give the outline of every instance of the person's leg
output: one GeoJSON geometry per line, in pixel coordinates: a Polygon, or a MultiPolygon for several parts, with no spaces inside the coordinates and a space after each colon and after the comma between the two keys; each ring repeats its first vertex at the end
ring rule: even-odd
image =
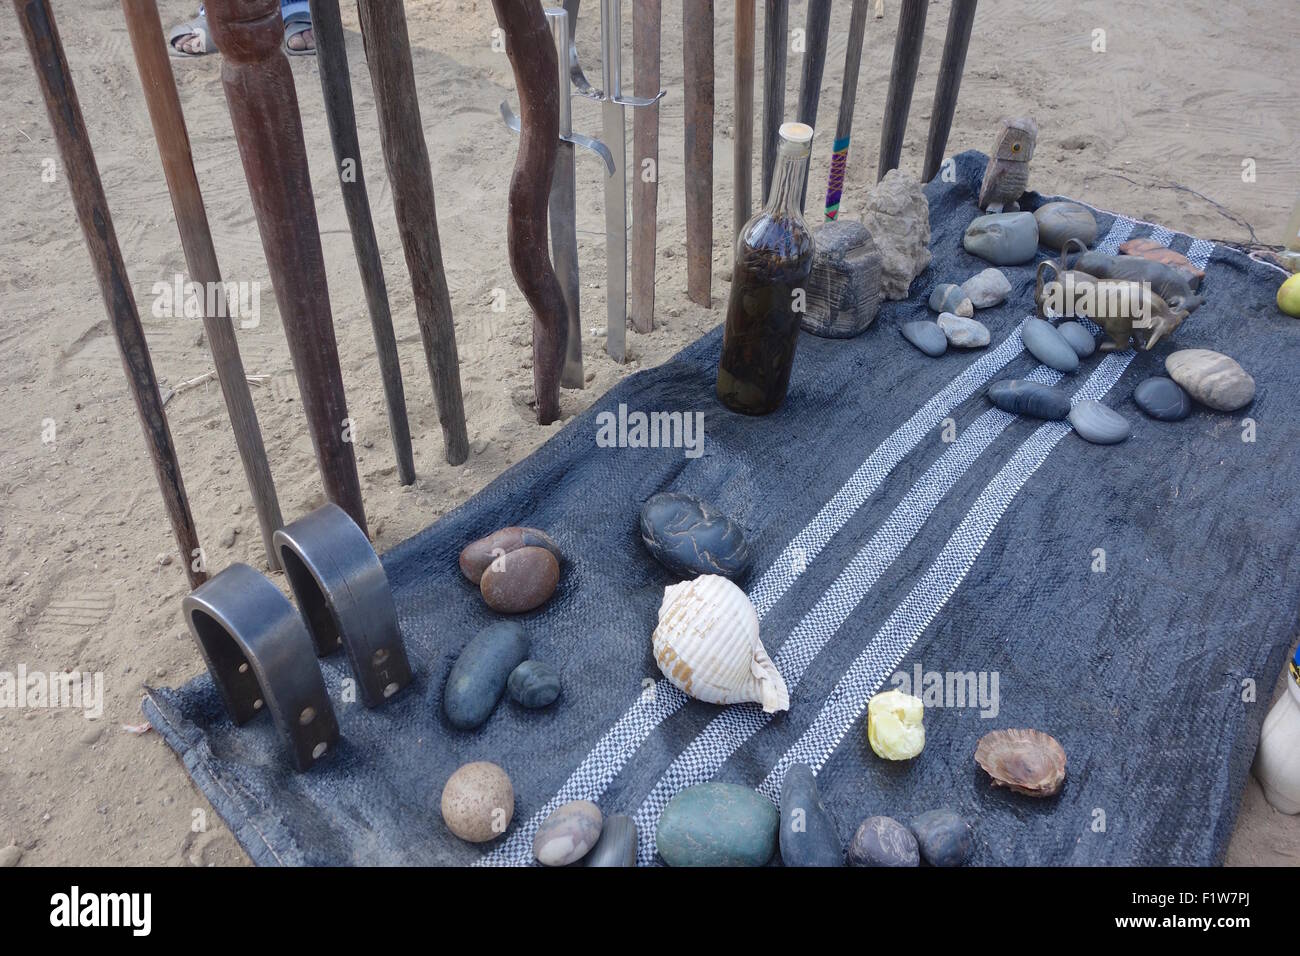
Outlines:
{"type": "Polygon", "coordinates": [[[281,0],[281,12],[286,25],[285,44],[291,53],[307,54],[314,51],[314,37],[310,22],[309,0],[281,0]]]}

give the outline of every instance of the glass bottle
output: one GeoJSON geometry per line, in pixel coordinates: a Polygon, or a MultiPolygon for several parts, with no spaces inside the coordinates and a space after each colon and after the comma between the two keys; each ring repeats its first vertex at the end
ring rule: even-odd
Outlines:
{"type": "Polygon", "coordinates": [[[765,207],[744,226],[736,242],[734,266],[717,380],[717,398],[729,408],[745,414],[760,415],[774,411],[785,397],[793,365],[807,285],[813,266],[814,241],[800,209],[800,197],[809,159],[813,128],[803,123],[785,123],[779,129],[780,142],[770,192],[765,207]]]}

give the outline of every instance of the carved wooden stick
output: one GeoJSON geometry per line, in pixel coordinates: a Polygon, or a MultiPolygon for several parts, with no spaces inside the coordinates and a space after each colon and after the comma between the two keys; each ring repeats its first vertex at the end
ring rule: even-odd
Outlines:
{"type": "Polygon", "coordinates": [[[469,451],[455,331],[437,224],[434,187],[420,113],[403,4],[392,0],[358,0],[358,12],[377,109],[379,130],[394,203],[394,210],[412,284],[414,301],[444,439],[446,460],[454,466],[465,462],[469,451]]]}
{"type": "MultiPolygon", "coordinates": [[[[659,109],[657,104],[633,110],[633,128],[631,272],[630,314],[634,331],[644,333],[652,332],[655,301],[655,276],[656,272],[659,109]],[[648,158],[653,164],[654,175],[647,179],[643,165],[648,158]]],[[[634,0],[633,9],[634,95],[647,98],[655,96],[660,90],[661,0],[634,0]]]]}
{"type": "Polygon", "coordinates": [[[197,587],[206,580],[200,547],[146,340],[116,237],[84,121],[52,12],[46,0],[14,0],[14,6],[38,79],[75,208],[153,462],[165,505],[191,587],[197,587]]]}
{"type": "Polygon", "coordinates": [[[279,561],[271,536],[284,524],[232,322],[227,311],[223,284],[193,163],[188,135],[155,0],[122,0],[122,6],[191,278],[205,290],[204,302],[215,301],[219,307],[210,315],[205,308],[203,322],[240,458],[251,490],[269,568],[279,569],[279,561]]]}
{"type": "Polygon", "coordinates": [[[760,205],[765,203],[770,191],[778,143],[779,129],[784,120],[784,105],[786,81],[788,30],[788,0],[765,0],[764,47],[764,110],[762,156],[762,194],[759,198],[760,205]]]}
{"type": "Polygon", "coordinates": [[[685,163],[687,258],[687,295],[690,300],[708,308],[711,304],[714,89],[714,0],[683,0],[683,78],[685,113],[685,163]]]}
{"type": "Polygon", "coordinates": [[[929,182],[938,171],[943,159],[956,105],[976,10],[977,0],[953,0],[950,14],[932,111],[923,170],[922,182],[929,182]]]}
{"type": "Polygon", "coordinates": [[[547,219],[549,195],[558,142],[558,116],[557,57],[541,6],[533,0],[492,0],[496,18],[505,36],[506,50],[513,69],[520,102],[521,132],[519,150],[509,191],[508,246],[513,274],[534,312],[533,330],[534,382],[538,423],[549,424],[559,416],[558,396],[567,335],[567,315],[562,290],[547,252],[547,219]]]}
{"type": "Polygon", "coordinates": [[[829,221],[837,217],[847,166],[863,42],[867,9],[867,0],[853,0],[851,15],[839,112],[829,174],[825,208],[825,219],[829,221]]]}
{"type": "Polygon", "coordinates": [[[878,180],[899,164],[907,120],[918,68],[927,11],[928,0],[900,0],[900,12],[888,91],[884,113],[878,169],[878,180]]]}
{"type": "Polygon", "coordinates": [[[291,353],[327,498],[343,508],[364,531],[367,527],[352,443],[345,438],[348,414],[336,344],[323,257],[293,77],[282,48],[283,27],[278,0],[207,0],[205,7],[212,35],[222,54],[222,82],[258,224],[271,281],[291,353]]]}
{"type": "Polygon", "coordinates": [[[367,302],[385,396],[400,485],[413,484],[415,471],[399,358],[380,253],[372,221],[360,155],[345,39],[338,0],[309,0],[326,116],[355,254],[367,302]]]}
{"type": "Polygon", "coordinates": [[[755,0],[737,0],[734,30],[735,38],[734,88],[735,92],[733,165],[734,192],[733,225],[733,242],[749,218],[752,210],[753,105],[755,53],[755,0]]]}
{"type": "MultiPolygon", "coordinates": [[[[797,121],[815,128],[828,42],[831,8],[830,0],[809,0],[805,26],[805,51],[803,57],[797,115],[797,121]]],[[[804,205],[809,167],[805,165],[803,182],[800,188],[799,204],[802,211],[804,205]]]]}

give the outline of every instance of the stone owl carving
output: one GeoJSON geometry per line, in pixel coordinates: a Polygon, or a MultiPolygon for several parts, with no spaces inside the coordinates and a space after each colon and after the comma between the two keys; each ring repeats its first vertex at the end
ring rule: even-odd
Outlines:
{"type": "Polygon", "coordinates": [[[1028,183],[1028,168],[1035,146],[1038,128],[1034,118],[1026,117],[1004,118],[1001,122],[990,160],[981,185],[978,202],[980,208],[989,212],[1015,211],[1019,208],[1017,201],[1025,191],[1028,183]]]}

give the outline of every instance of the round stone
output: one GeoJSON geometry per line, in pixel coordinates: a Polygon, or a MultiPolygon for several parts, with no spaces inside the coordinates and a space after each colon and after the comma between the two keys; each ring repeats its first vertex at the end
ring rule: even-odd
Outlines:
{"type": "Polygon", "coordinates": [[[663,811],[656,830],[656,847],[659,855],[669,866],[763,866],[770,860],[778,844],[779,812],[765,796],[749,788],[734,784],[710,782],[689,787],[676,794],[663,811]]]}
{"type": "Polygon", "coordinates": [[[1021,330],[1022,339],[1027,350],[1044,365],[1064,373],[1071,373],[1079,368],[1079,354],[1057,329],[1048,322],[1042,319],[1031,317],[1025,320],[1021,330]]]}
{"type": "Polygon", "coordinates": [[[929,307],[934,311],[940,313],[950,313],[967,317],[973,316],[974,312],[973,304],[963,291],[961,286],[949,283],[937,285],[929,297],[929,307]]]}
{"type": "Polygon", "coordinates": [[[901,333],[908,341],[924,353],[932,357],[938,357],[946,351],[948,344],[947,337],[937,323],[923,320],[908,322],[902,326],[901,333]]]}
{"type": "Polygon", "coordinates": [[[975,308],[980,309],[995,307],[1005,301],[1012,291],[1012,284],[1001,271],[995,268],[988,268],[966,280],[961,287],[963,292],[971,301],[975,308]]]}
{"type": "Polygon", "coordinates": [[[547,707],[558,698],[561,692],[561,681],[559,673],[547,663],[534,660],[525,660],[511,671],[506,685],[512,700],[524,707],[533,709],[547,707]]]}
{"type": "Polygon", "coordinates": [[[944,867],[960,866],[968,860],[973,850],[974,844],[972,830],[965,820],[951,809],[943,808],[920,814],[912,820],[910,827],[916,838],[921,858],[931,866],[944,867]]]}
{"type": "Polygon", "coordinates": [[[533,853],[537,860],[547,866],[566,866],[579,860],[595,847],[600,837],[603,824],[603,816],[599,808],[591,801],[579,800],[564,804],[554,810],[538,828],[533,841],[533,853]]]}
{"type": "Polygon", "coordinates": [[[514,794],[512,783],[502,768],[490,762],[481,761],[465,764],[452,774],[444,787],[441,798],[441,814],[449,830],[459,838],[468,842],[479,843],[490,841],[506,831],[513,816],[514,794]]]}
{"type": "Polygon", "coordinates": [[[1131,425],[1121,414],[1095,400],[1083,400],[1073,407],[1068,416],[1068,420],[1080,437],[1095,444],[1116,444],[1127,439],[1131,433],[1131,425]]]}
{"type": "Polygon", "coordinates": [[[1010,413],[1030,416],[1050,420],[1060,420],[1066,418],[1071,409],[1070,397],[1061,390],[1035,382],[1011,379],[995,382],[987,389],[987,396],[996,406],[1010,413]]]}
{"type": "Polygon", "coordinates": [[[633,819],[625,815],[614,815],[605,819],[597,845],[583,859],[584,866],[590,868],[635,867],[637,859],[637,829],[633,819]]]}
{"type": "Polygon", "coordinates": [[[1156,376],[1142,382],[1133,393],[1134,400],[1140,409],[1152,418],[1163,421],[1179,421],[1189,416],[1192,410],[1192,401],[1185,391],[1170,379],[1162,376],[1156,376]]]}
{"type": "Polygon", "coordinates": [[[1254,399],[1255,381],[1237,362],[1226,355],[1206,349],[1186,349],[1173,352],[1165,360],[1166,368],[1171,378],[1199,402],[1219,411],[1234,411],[1247,405],[1254,399]]]}
{"type": "Polygon", "coordinates": [[[844,865],[844,851],[834,822],[821,799],[814,774],[807,764],[797,763],[788,767],[782,782],[781,793],[779,845],[783,864],[790,867],[838,867],[844,865]]]}
{"type": "Polygon", "coordinates": [[[524,613],[535,609],[550,599],[559,581],[559,565],[553,554],[545,548],[529,546],[499,556],[485,570],[480,581],[480,589],[484,600],[490,608],[502,613],[524,613]]]}
{"type": "Polygon", "coordinates": [[[476,728],[486,721],[504,692],[512,672],[528,657],[529,641],[522,627],[514,621],[499,621],[480,630],[468,643],[459,655],[448,676],[443,693],[443,708],[449,722],[458,729],[467,730],[476,728]]]}
{"type": "Polygon", "coordinates": [[[937,322],[951,346],[963,348],[977,348],[987,346],[991,339],[990,332],[984,324],[974,319],[945,312],[939,315],[937,322]]]}
{"type": "Polygon", "coordinates": [[[1034,215],[1026,211],[983,215],[974,219],[967,228],[963,237],[963,246],[966,251],[996,265],[1015,265],[1029,262],[1036,256],[1038,243],[1038,229],[1034,215]]]}
{"type": "Polygon", "coordinates": [[[909,830],[897,821],[887,816],[872,816],[862,822],[855,833],[848,849],[848,862],[850,866],[869,867],[919,867],[920,856],[917,840],[909,830]]]}
{"type": "Polygon", "coordinates": [[[459,566],[465,577],[478,586],[483,574],[496,558],[524,547],[542,547],[550,551],[559,563],[563,563],[563,556],[557,544],[544,532],[537,529],[525,527],[507,527],[472,542],[463,549],[459,557],[459,566]]]}
{"type": "Polygon", "coordinates": [[[642,541],[654,558],[680,578],[693,578],[707,574],[720,575],[734,580],[742,576],[749,566],[750,550],[740,526],[707,501],[683,493],[665,492],[652,495],[641,508],[640,523],[642,541]]]}
{"type": "Polygon", "coordinates": [[[1066,242],[1072,238],[1080,240],[1086,246],[1091,246],[1096,238],[1098,228],[1095,216],[1085,207],[1074,202],[1059,201],[1043,204],[1033,214],[1037,223],[1040,243],[1055,252],[1059,252],[1066,242]]]}
{"type": "Polygon", "coordinates": [[[1056,326],[1057,332],[1068,342],[1080,358],[1085,358],[1093,354],[1096,349],[1096,342],[1092,334],[1078,322],[1068,321],[1056,326]]]}

